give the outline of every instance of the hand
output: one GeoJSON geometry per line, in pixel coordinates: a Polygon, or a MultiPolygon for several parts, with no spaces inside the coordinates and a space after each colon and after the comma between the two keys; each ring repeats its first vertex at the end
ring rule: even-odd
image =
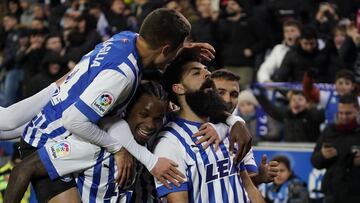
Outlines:
{"type": "Polygon", "coordinates": [[[190,50],[195,53],[194,54],[198,55],[201,60],[210,61],[215,58],[214,53],[215,55],[215,50],[213,46],[207,43],[196,43],[186,42],[185,44],[184,42],[183,50],[190,50]]]}
{"type": "Polygon", "coordinates": [[[131,178],[133,174],[132,175],[134,164],[134,160],[133,156],[124,148],[121,148],[121,150],[115,153],[114,156],[114,157],[118,171],[115,181],[119,184],[120,188],[121,187],[125,186],[126,182],[127,184],[130,178],[131,178]]]}
{"type": "Polygon", "coordinates": [[[253,56],[252,55],[252,53],[251,49],[247,48],[243,50],[245,51],[243,52],[244,56],[249,57],[253,56]]]}
{"type": "Polygon", "coordinates": [[[178,165],[174,162],[169,159],[161,157],[160,157],[157,162],[155,166],[150,172],[152,175],[166,187],[169,189],[172,189],[168,182],[166,181],[168,181],[177,186],[177,187],[181,186],[179,185],[185,181],[182,179],[186,177],[178,170],[176,168],[178,165]]]}
{"type": "Polygon", "coordinates": [[[262,159],[258,168],[259,170],[258,175],[261,183],[268,183],[272,182],[277,175],[278,171],[279,171],[278,167],[279,163],[276,161],[270,161],[267,165],[267,157],[264,153],[264,155],[262,155],[262,159]]]}
{"type": "Polygon", "coordinates": [[[210,145],[214,143],[215,147],[215,151],[217,151],[218,148],[221,141],[219,136],[215,128],[209,123],[205,123],[200,127],[198,132],[192,135],[193,138],[197,137],[202,136],[197,142],[195,142],[196,145],[206,142],[206,144],[202,147],[205,149],[207,149],[210,145]]]}
{"type": "Polygon", "coordinates": [[[229,148],[230,154],[231,155],[234,153],[235,143],[237,144],[237,152],[234,158],[234,163],[237,164],[243,159],[250,149],[251,147],[251,142],[252,138],[250,133],[243,122],[237,121],[232,127],[231,125],[230,136],[230,144],[229,148]]]}
{"type": "Polygon", "coordinates": [[[322,146],[321,151],[322,156],[326,159],[330,159],[336,156],[337,156],[337,150],[333,147],[326,147],[322,146]]]}
{"type": "Polygon", "coordinates": [[[360,152],[357,152],[354,157],[354,158],[353,162],[354,166],[358,166],[359,168],[360,164],[360,152]]]}

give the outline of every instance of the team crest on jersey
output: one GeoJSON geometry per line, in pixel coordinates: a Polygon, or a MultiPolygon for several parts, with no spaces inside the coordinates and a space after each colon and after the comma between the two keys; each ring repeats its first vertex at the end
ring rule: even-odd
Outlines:
{"type": "Polygon", "coordinates": [[[109,109],[111,105],[114,101],[113,96],[109,93],[105,92],[98,96],[98,97],[92,104],[93,109],[97,112],[101,114],[103,114],[109,109]]]}
{"type": "Polygon", "coordinates": [[[50,146],[49,153],[53,159],[56,159],[65,157],[69,155],[70,153],[70,145],[69,143],[64,141],[56,144],[51,147],[50,146]]]}

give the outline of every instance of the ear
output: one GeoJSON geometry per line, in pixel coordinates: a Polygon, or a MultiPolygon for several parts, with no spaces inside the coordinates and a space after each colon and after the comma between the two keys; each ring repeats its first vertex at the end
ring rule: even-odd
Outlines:
{"type": "Polygon", "coordinates": [[[185,93],[185,89],[183,85],[181,84],[173,84],[172,87],[172,91],[178,95],[183,95],[185,93]]]}
{"type": "Polygon", "coordinates": [[[171,46],[168,44],[164,45],[161,49],[161,53],[166,57],[169,53],[170,55],[171,50],[171,46]]]}

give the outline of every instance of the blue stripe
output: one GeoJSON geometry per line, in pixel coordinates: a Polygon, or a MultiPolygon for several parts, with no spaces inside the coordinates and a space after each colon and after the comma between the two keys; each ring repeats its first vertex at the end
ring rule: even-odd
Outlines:
{"type": "Polygon", "coordinates": [[[31,145],[33,145],[34,139],[35,141],[35,136],[37,129],[38,128],[34,127],[31,132],[30,139],[28,143],[31,145]]]}
{"type": "MultiPolygon", "coordinates": [[[[191,136],[194,134],[189,128],[188,128],[184,122],[178,119],[174,121],[189,135],[193,142],[196,142],[196,139],[191,136]]],[[[210,183],[207,183],[208,188],[208,192],[209,202],[214,203],[216,202],[215,197],[213,182],[208,182],[210,183]]],[[[209,164],[209,159],[207,154],[205,150],[204,150],[201,145],[199,148],[200,150],[200,155],[203,161],[204,165],[204,166],[209,164]]],[[[195,126],[198,128],[201,126],[197,124],[195,126]]],[[[204,169],[205,171],[205,168],[204,169]]]]}
{"type": "MultiPolygon", "coordinates": [[[[190,166],[187,166],[187,170],[188,184],[189,189],[188,187],[188,189],[189,191],[194,191],[193,188],[192,175],[190,166]]],[[[194,203],[195,201],[194,193],[192,192],[190,192],[189,196],[188,197],[190,203],[194,203]]],[[[200,193],[200,199],[201,197],[201,191],[200,193]]]]}
{"type": "MultiPolygon", "coordinates": [[[[233,191],[233,195],[235,199],[234,198],[235,203],[238,203],[239,201],[237,195],[238,195],[237,190],[236,180],[235,177],[237,176],[231,175],[233,176],[229,176],[230,184],[233,191]]],[[[221,142],[219,147],[220,147],[221,150],[224,157],[227,158],[231,159],[230,157],[227,149],[223,142],[221,142]]],[[[232,162],[234,161],[230,160],[232,164],[232,162]]],[[[227,137],[228,139],[228,136],[227,137]]]]}
{"type": "Polygon", "coordinates": [[[97,123],[101,117],[101,116],[90,107],[84,102],[80,99],[75,103],[75,107],[82,113],[93,123],[97,123]]]}
{"type": "Polygon", "coordinates": [[[90,203],[96,203],[96,200],[98,188],[100,182],[101,176],[101,171],[102,167],[101,163],[103,159],[105,150],[102,148],[97,159],[96,164],[94,167],[93,177],[93,181],[90,189],[89,200],[90,203]]]}
{"type": "MultiPolygon", "coordinates": [[[[164,130],[168,131],[174,135],[180,141],[184,147],[188,155],[195,161],[197,169],[199,181],[199,191],[201,191],[202,181],[202,175],[201,175],[199,166],[195,153],[191,150],[190,146],[186,143],[185,139],[174,129],[170,127],[166,127],[164,130]]],[[[201,199],[201,193],[200,195],[200,201],[201,199]]]]}
{"type": "Polygon", "coordinates": [[[105,193],[105,197],[104,203],[110,203],[112,196],[116,195],[115,192],[115,184],[111,184],[114,183],[115,166],[114,163],[114,157],[115,156],[111,155],[109,157],[109,165],[108,182],[108,188],[106,192],[105,193]],[[109,194],[108,196],[106,195],[109,194]]]}
{"type": "Polygon", "coordinates": [[[169,184],[172,189],[169,189],[167,188],[163,185],[159,187],[156,189],[159,197],[163,197],[170,193],[178,192],[183,191],[188,191],[188,184],[189,183],[185,182],[183,183],[178,187],[176,186],[172,183],[169,184]]]}
{"type": "MultiPolygon", "coordinates": [[[[225,185],[224,178],[221,178],[220,181],[222,193],[222,196],[223,202],[227,202],[229,201],[227,193],[228,193],[227,189],[225,185]]],[[[210,145],[211,150],[213,153],[217,161],[219,160],[219,159],[216,153],[213,145],[210,145]]],[[[230,169],[229,172],[230,174],[230,169]]]]}
{"type": "Polygon", "coordinates": [[[53,180],[59,177],[59,175],[56,170],[50,159],[46,149],[47,148],[43,147],[37,150],[37,151],[40,158],[42,162],[48,173],[49,177],[53,180]]]}
{"type": "Polygon", "coordinates": [[[245,165],[245,168],[247,172],[252,173],[258,173],[258,169],[257,166],[253,165],[245,165]]]}
{"type": "Polygon", "coordinates": [[[77,180],[77,187],[80,194],[80,198],[82,199],[83,187],[85,178],[84,176],[84,172],[83,172],[79,174],[77,180]]]}

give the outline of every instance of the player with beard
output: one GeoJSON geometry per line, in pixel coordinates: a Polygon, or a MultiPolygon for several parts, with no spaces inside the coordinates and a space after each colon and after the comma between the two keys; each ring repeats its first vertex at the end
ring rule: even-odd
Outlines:
{"type": "MultiPolygon", "coordinates": [[[[239,144],[238,153],[242,153],[242,159],[247,152],[251,141],[251,136],[242,122],[236,121],[231,121],[234,117],[232,116],[227,119],[228,114],[226,105],[217,93],[213,81],[209,78],[210,74],[206,67],[190,54],[184,52],[168,66],[164,74],[164,88],[168,91],[170,100],[180,107],[180,111],[176,115],[159,134],[159,140],[155,148],[154,153],[168,158],[179,164],[178,170],[187,175],[185,181],[179,188],[168,189],[158,181],[156,181],[157,190],[159,197],[166,198],[167,202],[249,202],[248,198],[241,181],[239,171],[240,169],[245,174],[243,162],[239,163],[238,159],[233,160],[231,140],[226,134],[237,133],[246,138],[246,143],[239,144]],[[220,150],[215,150],[213,145],[206,149],[202,144],[196,144],[198,138],[191,136],[198,131],[201,125],[209,120],[220,123],[216,124],[217,131],[226,138],[220,142],[220,150]],[[226,119],[231,128],[224,124],[226,119]]],[[[263,201],[261,195],[253,185],[252,191],[248,191],[251,199],[255,202],[259,202],[263,201]]]]}

